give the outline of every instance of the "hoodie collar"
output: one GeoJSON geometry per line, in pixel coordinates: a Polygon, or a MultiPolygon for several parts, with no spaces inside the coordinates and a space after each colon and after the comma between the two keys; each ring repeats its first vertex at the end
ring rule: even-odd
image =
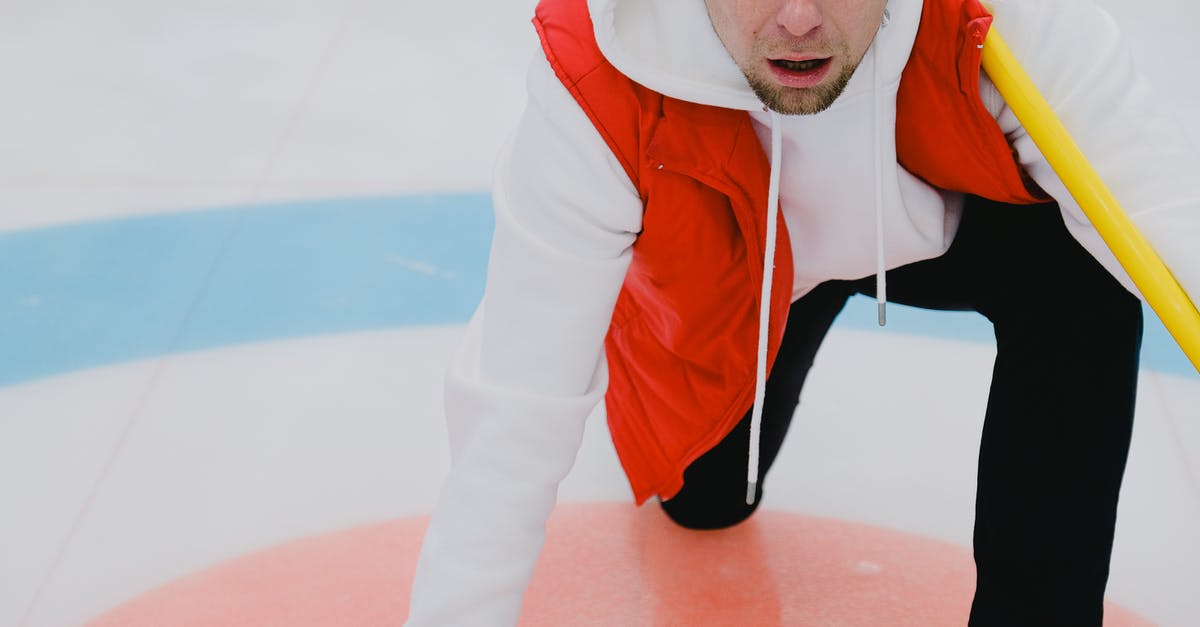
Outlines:
{"type": "MultiPolygon", "coordinates": [[[[606,60],[624,75],[655,92],[687,102],[746,111],[762,111],[763,104],[754,93],[740,69],[729,55],[713,29],[704,0],[587,0],[597,43],[606,60]]],[[[881,33],[872,47],[880,49],[879,76],[873,81],[852,80],[842,99],[854,97],[861,85],[869,89],[872,84],[890,84],[899,80],[908,59],[921,15],[923,0],[890,0],[888,4],[890,26],[886,33],[881,33]]]]}

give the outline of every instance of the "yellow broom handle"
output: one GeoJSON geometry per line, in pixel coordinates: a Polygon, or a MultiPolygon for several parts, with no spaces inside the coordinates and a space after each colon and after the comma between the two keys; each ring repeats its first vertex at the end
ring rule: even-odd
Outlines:
{"type": "Polygon", "coordinates": [[[993,27],[987,34],[982,53],[982,66],[1003,98],[1086,215],[1193,365],[1200,372],[1200,314],[1168,269],[1123,210],[997,32],[993,27]]]}

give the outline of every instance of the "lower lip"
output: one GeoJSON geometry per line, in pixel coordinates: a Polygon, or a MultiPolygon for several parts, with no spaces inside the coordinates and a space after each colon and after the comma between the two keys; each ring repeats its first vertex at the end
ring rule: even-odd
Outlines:
{"type": "Polygon", "coordinates": [[[778,81],[784,86],[796,88],[807,88],[815,86],[822,82],[827,75],[832,64],[831,59],[818,67],[804,72],[793,71],[785,69],[768,62],[771,70],[778,81]]]}

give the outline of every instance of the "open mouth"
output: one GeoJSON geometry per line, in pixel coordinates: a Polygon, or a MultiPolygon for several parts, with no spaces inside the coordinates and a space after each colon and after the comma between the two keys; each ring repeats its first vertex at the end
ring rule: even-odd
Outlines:
{"type": "Polygon", "coordinates": [[[796,61],[783,59],[773,59],[769,62],[776,67],[790,72],[801,73],[807,73],[821,68],[828,64],[830,60],[829,58],[823,58],[821,59],[813,59],[800,61],[796,61]]]}
{"type": "Polygon", "coordinates": [[[769,59],[770,69],[779,85],[784,87],[800,89],[814,88],[822,84],[828,75],[832,66],[832,57],[799,60],[781,59],[769,59]]]}

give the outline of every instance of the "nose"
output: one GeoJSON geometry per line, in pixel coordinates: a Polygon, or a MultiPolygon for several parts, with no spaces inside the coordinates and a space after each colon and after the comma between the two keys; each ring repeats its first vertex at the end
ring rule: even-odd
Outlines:
{"type": "Polygon", "coordinates": [[[816,30],[822,25],[823,17],[819,3],[813,0],[786,0],[781,8],[776,17],[777,24],[793,36],[802,37],[816,30]]]}

